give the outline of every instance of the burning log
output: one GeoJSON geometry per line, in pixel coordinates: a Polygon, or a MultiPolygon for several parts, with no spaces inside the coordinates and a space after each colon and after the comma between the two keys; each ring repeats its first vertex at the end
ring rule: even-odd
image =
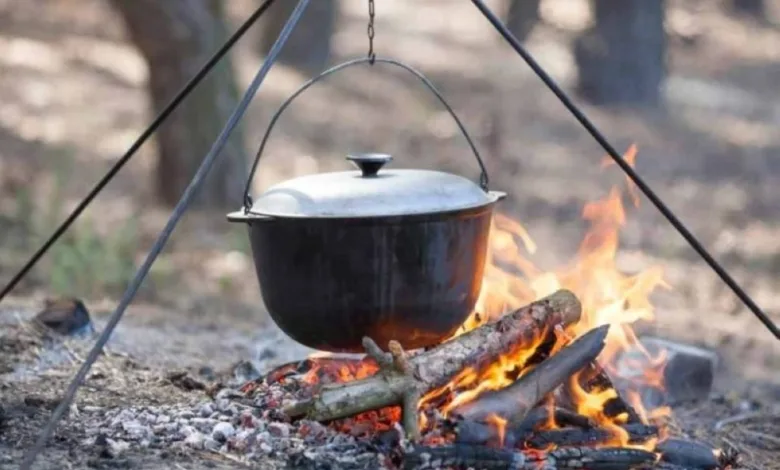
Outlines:
{"type": "Polygon", "coordinates": [[[512,448],[523,444],[532,448],[545,448],[551,444],[559,446],[575,446],[605,444],[622,434],[627,437],[629,443],[642,443],[659,436],[659,429],[655,426],[639,424],[629,424],[618,428],[594,427],[570,427],[551,430],[537,431],[529,426],[525,421],[517,427],[509,427],[502,429],[494,425],[471,421],[461,421],[455,427],[456,443],[474,445],[493,445],[497,444],[505,448],[512,448]]]}
{"type": "MultiPolygon", "coordinates": [[[[642,423],[642,419],[633,407],[626,402],[620,394],[619,388],[615,386],[613,382],[607,373],[601,365],[594,361],[585,368],[582,373],[576,378],[580,381],[580,385],[585,392],[591,394],[598,390],[605,390],[610,389],[614,390],[617,395],[607,401],[604,405],[604,411],[607,416],[616,417],[624,412],[627,416],[627,424],[642,423]]],[[[563,397],[567,402],[571,403],[573,397],[572,384],[569,380],[562,388],[561,393],[563,397]]]]}
{"type": "Polygon", "coordinates": [[[547,359],[509,386],[505,388],[485,394],[476,400],[460,406],[453,411],[453,415],[472,421],[484,422],[492,415],[496,415],[511,424],[520,423],[526,416],[546,395],[565,382],[571,376],[596,359],[605,346],[605,342],[609,329],[609,325],[604,325],[590,331],[547,359]]]}
{"type": "Polygon", "coordinates": [[[532,448],[544,448],[550,445],[565,446],[592,446],[606,443],[617,438],[619,434],[624,432],[628,439],[628,443],[633,444],[643,443],[659,436],[659,430],[657,426],[638,424],[629,424],[618,428],[594,428],[590,429],[568,428],[549,430],[537,432],[525,439],[525,443],[532,448]]]}
{"type": "MultiPolygon", "coordinates": [[[[663,377],[663,389],[659,390],[652,387],[644,387],[639,391],[646,407],[656,407],[706,399],[711,392],[717,367],[719,363],[718,355],[713,351],[692,345],[679,343],[655,337],[643,337],[640,341],[642,348],[635,348],[622,353],[616,364],[621,375],[627,380],[625,386],[629,386],[637,371],[648,365],[649,360],[647,356],[664,358],[663,377]]],[[[621,389],[621,384],[617,384],[621,389]]]]}
{"type": "Polygon", "coordinates": [[[553,294],[519,309],[497,320],[465,333],[434,348],[411,357],[407,356],[398,343],[391,341],[388,348],[391,352],[385,353],[370,338],[364,338],[364,346],[369,356],[375,359],[379,366],[379,371],[371,377],[342,384],[329,384],[324,386],[310,399],[294,403],[284,410],[290,418],[305,418],[318,421],[326,421],[353,416],[363,412],[401,404],[403,411],[403,425],[408,438],[415,440],[420,437],[417,419],[417,406],[422,394],[443,386],[468,367],[479,369],[497,360],[500,356],[541,336],[552,334],[556,325],[566,326],[578,322],[581,314],[581,304],[571,291],[560,290],[553,294]]]}
{"type": "Polygon", "coordinates": [[[523,421],[513,428],[516,435],[521,436],[527,435],[535,431],[539,426],[549,422],[553,422],[560,426],[573,426],[588,429],[594,427],[595,423],[589,418],[564,408],[542,405],[532,410],[523,421]]]}
{"type": "Polygon", "coordinates": [[[561,426],[573,426],[586,429],[592,428],[596,425],[587,417],[559,407],[540,406],[532,410],[519,425],[501,429],[493,423],[488,424],[480,422],[460,420],[450,424],[450,428],[455,432],[455,442],[476,445],[486,445],[494,443],[498,443],[504,447],[509,448],[514,447],[516,443],[534,432],[539,426],[551,421],[561,426]]]}
{"type": "Polygon", "coordinates": [[[446,423],[445,426],[451,429],[455,435],[455,442],[463,444],[486,445],[498,443],[507,448],[514,447],[516,443],[535,432],[537,428],[551,421],[560,426],[572,426],[584,429],[591,429],[597,425],[589,418],[563,408],[544,406],[535,407],[517,426],[500,428],[493,423],[483,423],[475,421],[466,421],[462,420],[446,423]],[[500,442],[503,437],[504,443],[500,442]]]}
{"type": "Polygon", "coordinates": [[[661,460],[670,464],[677,465],[682,467],[709,470],[719,468],[720,464],[715,449],[701,443],[677,439],[669,439],[657,445],[655,450],[661,454],[661,460]]]}
{"type": "Polygon", "coordinates": [[[651,464],[657,459],[654,453],[636,449],[624,448],[605,448],[597,449],[585,447],[563,448],[547,452],[539,451],[529,451],[519,452],[495,449],[482,446],[457,444],[448,446],[426,447],[417,447],[404,455],[403,470],[421,470],[445,468],[460,469],[475,468],[489,470],[507,469],[518,470],[553,470],[557,468],[600,470],[611,470],[619,468],[633,468],[640,465],[651,464]]]}

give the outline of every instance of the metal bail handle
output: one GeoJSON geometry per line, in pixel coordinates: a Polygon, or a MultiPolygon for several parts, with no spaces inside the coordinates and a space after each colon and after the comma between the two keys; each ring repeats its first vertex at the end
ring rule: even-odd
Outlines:
{"type": "Polygon", "coordinates": [[[462,134],[466,139],[479,165],[481,171],[479,184],[482,189],[487,191],[489,179],[485,166],[475,144],[462,123],[454,111],[430,80],[421,73],[410,66],[389,58],[369,57],[350,60],[332,67],[326,70],[319,75],[312,78],[301,86],[298,90],[285,100],[272,117],[255,157],[254,161],[251,167],[244,193],[244,212],[248,214],[252,204],[250,192],[252,182],[259,162],[271,132],[281,115],[292,102],[302,93],[318,81],[334,73],[354,65],[365,63],[383,63],[400,67],[418,78],[438,99],[454,120],[462,134]]]}

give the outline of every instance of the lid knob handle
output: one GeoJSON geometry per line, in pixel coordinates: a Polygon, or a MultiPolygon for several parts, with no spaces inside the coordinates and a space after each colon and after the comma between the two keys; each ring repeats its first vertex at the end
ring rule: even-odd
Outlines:
{"type": "Polygon", "coordinates": [[[357,166],[361,171],[363,177],[372,177],[376,176],[381,167],[392,160],[392,156],[388,154],[374,153],[365,153],[361,154],[356,154],[348,155],[347,159],[357,166]]]}

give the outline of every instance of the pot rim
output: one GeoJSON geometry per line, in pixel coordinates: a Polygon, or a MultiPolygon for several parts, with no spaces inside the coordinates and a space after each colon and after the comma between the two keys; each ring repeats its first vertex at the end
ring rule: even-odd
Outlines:
{"type": "Polygon", "coordinates": [[[402,214],[382,215],[384,214],[368,215],[354,215],[350,216],[340,215],[312,215],[296,214],[292,213],[288,214],[263,214],[242,209],[234,212],[228,213],[226,217],[229,222],[241,222],[287,220],[310,221],[320,220],[325,221],[364,221],[382,219],[392,220],[426,218],[450,215],[456,213],[461,213],[475,211],[489,207],[506,198],[508,193],[500,191],[491,190],[486,192],[489,201],[469,206],[453,209],[447,209],[439,211],[421,212],[402,214]]]}

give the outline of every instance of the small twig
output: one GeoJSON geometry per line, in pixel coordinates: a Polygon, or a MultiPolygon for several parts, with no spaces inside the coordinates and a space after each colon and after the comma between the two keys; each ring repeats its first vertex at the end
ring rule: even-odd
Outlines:
{"type": "Polygon", "coordinates": [[[408,360],[406,353],[399,342],[392,339],[388,344],[388,348],[392,357],[392,363],[396,370],[406,375],[409,375],[413,373],[412,367],[408,360]]]}
{"type": "MultiPolygon", "coordinates": [[[[420,438],[418,405],[422,396],[422,390],[413,386],[403,393],[402,402],[402,420],[403,426],[407,439],[413,442],[418,442],[420,438]]],[[[408,356],[399,342],[395,340],[391,340],[388,344],[388,348],[390,352],[392,368],[399,373],[407,377],[412,377],[414,373],[414,369],[408,359],[408,356]]]]}
{"type": "Polygon", "coordinates": [[[776,445],[780,448],[780,438],[761,432],[748,429],[744,429],[740,431],[749,436],[759,439],[762,439],[776,445]]]}
{"type": "Polygon", "coordinates": [[[245,467],[250,468],[251,464],[244,459],[234,456],[225,452],[220,451],[211,451],[212,455],[217,455],[225,459],[245,467]]]}
{"type": "Polygon", "coordinates": [[[380,368],[389,368],[393,365],[393,360],[390,353],[385,352],[369,337],[365,337],[362,339],[362,343],[367,355],[376,361],[380,368]]]}
{"type": "Polygon", "coordinates": [[[734,450],[735,450],[740,454],[747,454],[751,459],[754,458],[754,454],[750,451],[738,445],[735,442],[725,437],[720,438],[727,444],[734,450]]]}
{"type": "Polygon", "coordinates": [[[21,328],[28,333],[37,337],[40,339],[43,339],[52,334],[53,330],[49,329],[46,325],[42,324],[37,324],[34,328],[32,323],[23,319],[18,312],[14,314],[20,328],[21,328]]]}
{"type": "Polygon", "coordinates": [[[722,430],[726,426],[752,420],[754,419],[763,418],[780,419],[780,415],[767,415],[766,413],[756,412],[748,412],[750,413],[745,413],[726,418],[719,421],[714,425],[713,430],[718,431],[722,430]]]}
{"type": "Polygon", "coordinates": [[[108,358],[112,358],[114,355],[118,355],[118,353],[113,352],[109,347],[107,344],[105,347],[104,345],[103,351],[104,355],[108,358]]]}
{"type": "Polygon", "coordinates": [[[72,365],[84,363],[84,359],[71,348],[67,341],[64,340],[62,343],[62,347],[63,347],[70,357],[72,365]]]}
{"type": "Polygon", "coordinates": [[[402,404],[402,416],[403,426],[407,439],[413,442],[418,442],[421,437],[419,427],[419,417],[418,408],[422,393],[419,389],[412,388],[404,394],[402,404]]]}

